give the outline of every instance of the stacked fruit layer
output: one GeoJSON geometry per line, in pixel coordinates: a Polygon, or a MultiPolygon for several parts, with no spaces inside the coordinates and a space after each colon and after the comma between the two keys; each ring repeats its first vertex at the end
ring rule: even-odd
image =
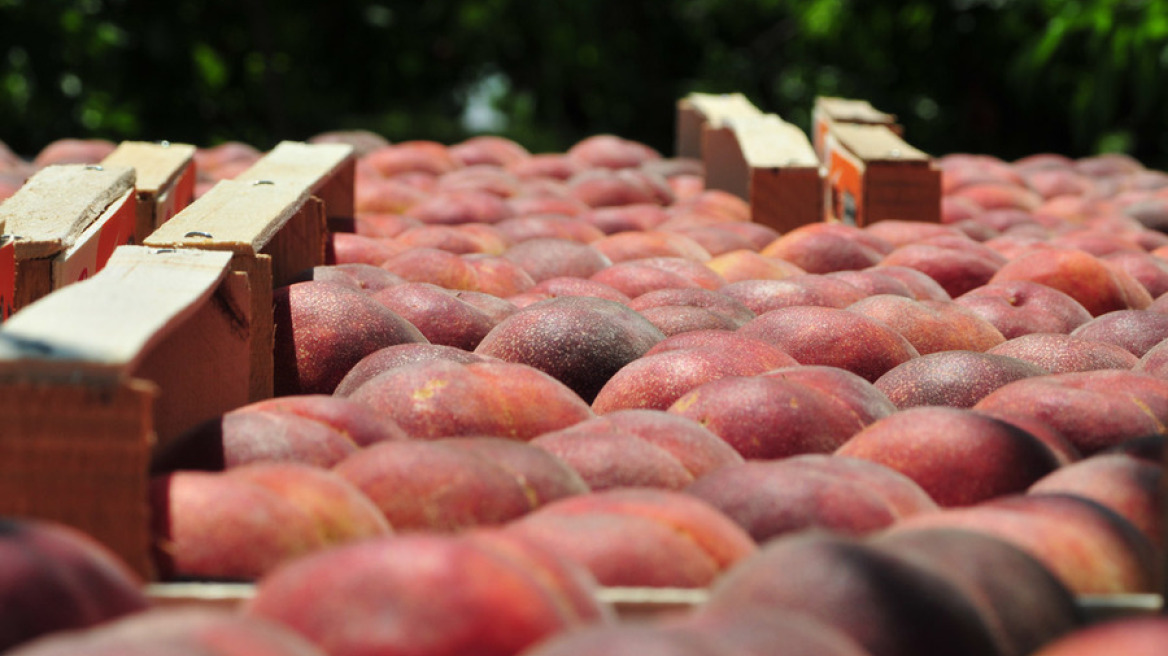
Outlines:
{"type": "MultiPolygon", "coordinates": [[[[159,571],[169,579],[256,581],[255,595],[238,611],[143,610],[140,602],[51,627],[102,625],[34,641],[14,654],[121,653],[153,641],[222,653],[351,654],[773,654],[782,651],[825,655],[1166,653],[1168,622],[1126,619],[1086,628],[1076,596],[1159,592],[1163,556],[1162,453],[1168,407],[1168,175],[1118,155],[1073,160],[1048,153],[1013,162],[967,153],[943,156],[943,222],[885,220],[861,229],[841,223],[815,223],[781,234],[754,222],[742,199],[705,187],[703,166],[612,135],[594,135],[563,153],[534,154],[503,138],[390,144],[364,133],[330,133],[316,139],[353,142],[359,154],[354,232],[331,235],[331,260],[275,292],[277,398],[239,408],[188,433],[157,454],[152,499],[159,571]],[[596,592],[603,586],[707,589],[700,607],[635,623],[619,619],[596,592]]],[[[112,144],[66,140],[49,146],[31,163],[0,152],[0,198],[45,163],[101,160],[112,144]]],[[[199,150],[200,192],[250,166],[262,153],[241,143],[199,150]]]]}

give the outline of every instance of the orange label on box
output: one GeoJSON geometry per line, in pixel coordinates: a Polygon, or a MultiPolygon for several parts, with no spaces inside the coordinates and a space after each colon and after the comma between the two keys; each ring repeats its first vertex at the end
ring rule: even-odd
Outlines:
{"type": "Polygon", "coordinates": [[[826,138],[827,158],[827,195],[825,206],[829,219],[833,218],[852,225],[863,225],[862,211],[863,205],[863,165],[854,155],[846,150],[838,141],[828,134],[826,138]]]}
{"type": "Polygon", "coordinates": [[[5,242],[0,242],[0,323],[11,316],[14,310],[15,294],[15,280],[16,272],[15,247],[13,239],[5,242]]]}
{"type": "Polygon", "coordinates": [[[54,264],[53,288],[59,288],[72,283],[87,279],[101,269],[109,260],[117,246],[132,243],[136,221],[135,191],[131,189],[114,203],[86,230],[69,251],[58,257],[54,264]]]}

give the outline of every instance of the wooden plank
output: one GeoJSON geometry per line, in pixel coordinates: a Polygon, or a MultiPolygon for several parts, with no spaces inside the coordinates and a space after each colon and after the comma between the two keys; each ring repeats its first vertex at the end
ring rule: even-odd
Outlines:
{"type": "Polygon", "coordinates": [[[755,116],[763,113],[756,107],[741,93],[720,94],[692,93],[678,101],[677,108],[675,143],[675,153],[678,157],[703,158],[704,127],[711,124],[716,128],[720,128],[725,120],[736,116],[755,116]]]}
{"type": "Polygon", "coordinates": [[[4,236],[0,236],[0,325],[15,311],[16,277],[16,268],[15,249],[13,240],[4,236]]]}
{"type": "Polygon", "coordinates": [[[839,220],[861,226],[888,219],[940,222],[941,174],[929,155],[911,146],[884,125],[839,124],[827,136],[827,174],[825,218],[839,220]]]}
{"type": "Polygon", "coordinates": [[[138,172],[136,182],[138,209],[133,243],[140,243],[159,226],[189,204],[193,198],[196,175],[194,156],[196,149],[193,145],[167,142],[148,142],[124,141],[101,162],[106,166],[131,166],[138,172]]]}
{"type": "Polygon", "coordinates": [[[106,209],[112,202],[134,187],[136,174],[134,168],[76,164],[48,166],[34,174],[15,194],[0,204],[0,220],[5,224],[5,232],[16,239],[16,258],[23,259],[52,257],[72,246],[75,241],[106,209]]]}
{"type": "Polygon", "coordinates": [[[109,260],[117,246],[133,243],[137,219],[137,204],[134,189],[127,191],[110,205],[103,214],[80,235],[71,247],[53,259],[52,282],[55,289],[86,279],[101,269],[109,260]]]}
{"type": "Polygon", "coordinates": [[[231,253],[121,246],[97,275],[49,294],[11,317],[0,329],[0,416],[5,417],[0,437],[0,514],[54,519],[78,527],[107,544],[143,576],[151,576],[148,494],[149,461],[154,447],[205,419],[246,403],[248,390],[246,361],[250,353],[246,277],[230,273],[231,253]]]}
{"type": "Polygon", "coordinates": [[[823,181],[820,162],[805,132],[796,126],[772,115],[766,117],[735,119],[731,125],[741,147],[748,181],[748,197],[753,221],[772,227],[782,233],[803,225],[820,221],[823,215],[823,181]]]}
{"type": "Polygon", "coordinates": [[[355,216],[355,183],[356,161],[353,146],[337,143],[311,144],[284,140],[234,179],[246,182],[267,180],[276,181],[294,181],[307,187],[312,195],[324,201],[326,215],[330,226],[342,227],[351,224],[355,216]]]}

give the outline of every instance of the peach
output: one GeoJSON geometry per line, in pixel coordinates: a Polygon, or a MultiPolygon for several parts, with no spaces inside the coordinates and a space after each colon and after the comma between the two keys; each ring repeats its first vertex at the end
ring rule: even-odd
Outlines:
{"type": "Polygon", "coordinates": [[[557,635],[526,652],[525,656],[633,656],[645,654],[669,654],[673,656],[716,656],[729,652],[717,637],[653,624],[622,623],[589,626],[577,631],[557,635]]]}
{"type": "Polygon", "coordinates": [[[678,232],[692,239],[700,245],[710,254],[711,258],[718,255],[739,250],[754,252],[758,249],[748,236],[736,231],[727,230],[723,225],[697,227],[679,229],[678,232]]]}
{"type": "Polygon", "coordinates": [[[1162,342],[1147,351],[1137,362],[1131,369],[1134,371],[1143,373],[1164,379],[1168,379],[1168,344],[1162,342]]]}
{"type": "Polygon", "coordinates": [[[460,299],[451,291],[429,283],[407,282],[377,291],[372,298],[414,325],[431,344],[456,347],[471,352],[496,323],[487,314],[460,299]]]}
{"type": "Polygon", "coordinates": [[[713,505],[740,525],[760,544],[781,535],[814,528],[850,535],[866,535],[890,525],[902,516],[937,509],[936,503],[914,481],[894,470],[872,462],[821,454],[805,454],[774,460],[752,460],[720,467],[696,479],[685,491],[713,505]]]}
{"type": "Polygon", "coordinates": [[[860,314],[837,308],[806,306],[794,306],[761,313],[738,330],[745,336],[758,338],[773,344],[793,357],[802,364],[837,366],[857,374],[869,381],[874,381],[893,367],[920,355],[910,342],[889,326],[860,314]]]}
{"type": "Polygon", "coordinates": [[[1034,656],[1089,656],[1097,654],[1120,653],[1130,656],[1155,656],[1161,653],[1168,642],[1168,620],[1158,615],[1125,616],[1087,626],[1071,632],[1043,646],[1034,652],[1034,656]]]}
{"type": "Polygon", "coordinates": [[[985,284],[992,278],[1002,265],[986,254],[959,248],[954,248],[925,243],[911,243],[897,248],[880,259],[876,264],[883,266],[902,266],[918,270],[937,281],[950,297],[955,297],[985,284]]]}
{"type": "Polygon", "coordinates": [[[155,477],[150,484],[155,564],[162,578],[181,576],[209,579],[254,580],[291,559],[324,549],[327,545],[317,518],[303,507],[294,503],[275,491],[242,478],[215,472],[181,471],[155,477]]]}
{"type": "Polygon", "coordinates": [[[396,178],[371,177],[362,179],[355,185],[355,208],[359,215],[379,214],[384,215],[398,215],[426,199],[429,195],[428,191],[417,186],[396,178]]]}
{"type": "Polygon", "coordinates": [[[708,636],[728,650],[719,653],[731,653],[743,656],[764,656],[785,652],[821,656],[871,656],[851,638],[839,630],[798,611],[784,612],[771,609],[745,607],[734,613],[712,614],[691,613],[679,617],[670,624],[688,635],[708,636]]]}
{"type": "Polygon", "coordinates": [[[35,156],[32,162],[33,166],[38,169],[51,165],[78,164],[100,164],[116,147],[115,143],[106,139],[89,139],[63,138],[52,141],[41,149],[35,156]]]}
{"type": "Polygon", "coordinates": [[[454,225],[432,224],[422,224],[407,228],[393,237],[391,243],[395,245],[398,251],[414,248],[428,248],[439,249],[457,254],[480,253],[499,254],[506,250],[508,241],[500,234],[476,233],[468,229],[473,226],[483,230],[493,230],[489,224],[462,224],[454,225]]]}
{"type": "Polygon", "coordinates": [[[646,202],[626,204],[597,207],[578,214],[579,218],[606,235],[618,234],[624,232],[654,231],[670,217],[658,203],[646,202]]]}
{"type": "Polygon", "coordinates": [[[619,303],[626,304],[631,300],[627,294],[610,285],[587,278],[581,278],[569,276],[558,276],[542,280],[531,288],[527,293],[543,294],[547,298],[563,296],[591,296],[619,303]]]}
{"type": "Polygon", "coordinates": [[[712,586],[709,599],[697,614],[734,615],[756,609],[770,613],[798,612],[837,629],[856,641],[870,656],[907,656],[943,653],[985,656],[998,653],[994,637],[974,602],[956,585],[944,577],[865,541],[818,531],[803,531],[770,540],[753,556],[740,562],[712,586]]]}
{"type": "Polygon", "coordinates": [[[431,141],[415,140],[379,147],[361,159],[382,177],[392,177],[404,173],[421,172],[436,176],[460,168],[462,164],[452,156],[445,145],[431,141]]]}
{"type": "Polygon", "coordinates": [[[893,294],[880,294],[867,297],[847,306],[847,310],[884,323],[904,336],[921,355],[953,350],[984,352],[1002,343],[1006,340],[993,324],[953,301],[916,300],[893,294]]]}
{"type": "Polygon", "coordinates": [[[1168,293],[1168,261],[1145,252],[1121,252],[1103,257],[1107,262],[1130,275],[1143,285],[1153,299],[1168,293]]]}
{"type": "Polygon", "coordinates": [[[656,290],[665,289],[698,288],[717,288],[704,285],[695,279],[693,273],[709,278],[719,275],[707,269],[703,272],[697,269],[701,264],[686,260],[680,260],[693,266],[687,271],[679,271],[677,267],[664,267],[650,260],[679,259],[681,258],[650,258],[619,262],[603,269],[592,275],[589,280],[602,283],[617,290],[631,298],[656,290]]]}
{"type": "Polygon", "coordinates": [[[387,347],[369,354],[352,367],[339,384],[334,392],[335,397],[349,397],[356,388],[380,374],[400,366],[417,362],[439,359],[444,359],[464,364],[486,361],[487,357],[478,355],[456,347],[426,343],[410,343],[387,347]]]}
{"type": "Polygon", "coordinates": [[[1037,438],[1013,425],[967,409],[938,406],[921,406],[906,409],[873,422],[855,434],[835,451],[836,455],[870,460],[898,471],[915,481],[942,507],[973,505],[989,499],[1023,491],[1034,482],[1059,466],[1054,454],[1037,438]]]}
{"type": "Polygon", "coordinates": [[[593,245],[569,239],[544,237],[527,239],[512,246],[503,253],[503,257],[519,266],[537,283],[550,278],[561,277],[587,278],[612,264],[611,259],[593,245]]]}
{"type": "Polygon", "coordinates": [[[521,182],[518,177],[493,164],[478,163],[467,165],[462,168],[443,174],[436,179],[435,188],[435,193],[463,191],[484,192],[492,194],[504,199],[517,195],[521,188],[521,182]]]}
{"type": "Polygon", "coordinates": [[[631,487],[648,487],[660,489],[680,490],[694,480],[693,475],[675,455],[667,449],[627,431],[600,427],[580,428],[570,427],[563,430],[546,432],[532,440],[531,444],[567,463],[585,482],[592,491],[599,491],[631,487]]]}
{"type": "Polygon", "coordinates": [[[862,425],[867,425],[878,419],[894,413],[897,409],[883,391],[876,387],[873,383],[850,371],[838,367],[823,365],[798,365],[774,368],[761,375],[780,378],[812,387],[825,392],[844,405],[842,413],[853,417],[862,425]]]}
{"type": "Polygon", "coordinates": [[[667,336],[698,330],[732,330],[738,328],[740,324],[725,314],[703,307],[683,305],[661,305],[647,308],[639,312],[667,336]]]}
{"type": "Polygon", "coordinates": [[[831,272],[828,277],[846,282],[859,289],[865,297],[880,294],[894,294],[915,300],[916,296],[908,284],[896,277],[884,274],[878,267],[861,270],[831,272]]]}
{"type": "Polygon", "coordinates": [[[457,254],[434,248],[412,248],[391,257],[382,263],[381,267],[408,281],[430,283],[449,289],[466,290],[477,290],[479,283],[477,272],[469,262],[457,254]]]}
{"type": "Polygon", "coordinates": [[[245,617],[224,608],[178,607],[153,608],[80,631],[64,631],[42,638],[10,653],[26,656],[227,656],[325,656],[324,652],[291,629],[275,622],[245,617]]]}
{"type": "Polygon", "coordinates": [[[563,214],[528,214],[506,219],[493,226],[513,244],[518,244],[529,239],[544,238],[565,239],[587,244],[603,237],[605,233],[583,219],[577,218],[563,214]]]}
{"type": "Polygon", "coordinates": [[[874,236],[863,233],[861,229],[836,223],[814,223],[801,226],[787,232],[759,251],[761,255],[780,258],[794,264],[809,273],[826,273],[842,270],[858,270],[877,264],[887,252],[891,250],[891,245],[874,236]]]}
{"type": "Polygon", "coordinates": [[[435,224],[452,225],[477,222],[492,224],[513,216],[512,211],[502,198],[490,192],[471,190],[455,190],[451,191],[439,191],[412,205],[404,211],[405,215],[419,220],[426,224],[435,224]]]}
{"type": "Polygon", "coordinates": [[[955,298],[956,303],[969,309],[995,326],[1007,340],[1031,333],[1068,333],[1091,319],[1092,315],[1076,300],[1064,292],[1049,286],[1027,280],[1002,280],[973,289],[955,298]]]}
{"type": "Polygon", "coordinates": [[[642,180],[631,176],[625,171],[616,171],[600,168],[585,170],[575,174],[567,181],[570,197],[580,201],[593,208],[650,203],[657,203],[658,199],[653,189],[642,180]]]}
{"type": "Polygon", "coordinates": [[[1139,593],[1156,589],[1159,583],[1159,565],[1151,542],[1127,520],[1107,507],[1083,497],[1058,493],[1023,493],[986,501],[974,506],[946,509],[932,513],[922,513],[902,519],[890,531],[941,527],[982,532],[1006,541],[1022,549],[1050,569],[1071,592],[1077,595],[1139,593]]]}
{"type": "Polygon", "coordinates": [[[536,153],[527,158],[522,159],[506,164],[504,168],[509,172],[523,179],[546,178],[565,181],[588,168],[586,164],[574,158],[569,157],[566,153],[536,153]]]}
{"type": "Polygon", "coordinates": [[[279,395],[318,393],[331,394],[350,368],[369,353],[393,344],[428,341],[416,327],[363,292],[327,282],[307,281],[280,287],[273,292],[275,334],[274,357],[274,394],[279,395]]]}
{"type": "Polygon", "coordinates": [[[873,268],[883,275],[893,277],[908,286],[914,298],[918,300],[950,300],[952,297],[941,284],[927,274],[911,267],[887,264],[882,264],[873,268]]]}
{"type": "Polygon", "coordinates": [[[660,330],[639,314],[619,302],[587,296],[563,296],[536,303],[504,319],[482,341],[474,352],[512,362],[528,365],[551,376],[578,394],[585,402],[592,403],[600,389],[619,369],[638,357],[665,337],[660,330]]]}
{"type": "Polygon", "coordinates": [[[331,234],[329,241],[329,252],[325,260],[330,264],[345,264],[358,263],[378,266],[391,257],[401,252],[403,247],[387,239],[365,236],[353,233],[340,232],[331,234]]]}
{"type": "Polygon", "coordinates": [[[952,581],[971,598],[985,617],[1003,656],[1028,656],[1040,647],[1082,626],[1084,619],[1073,595],[1046,566],[1012,544],[984,533],[946,528],[900,529],[873,537],[870,543],[952,581]]]}
{"type": "Polygon", "coordinates": [[[662,159],[661,154],[646,144],[611,134],[599,134],[586,137],[569,147],[566,153],[568,157],[581,163],[587,167],[600,167],[616,169],[636,167],[650,161],[662,159]]]}
{"type": "MultiPolygon", "coordinates": [[[[408,435],[390,418],[372,411],[368,407],[340,396],[318,395],[297,395],[271,398],[253,402],[232,412],[255,411],[291,414],[321,423],[339,432],[361,447],[384,441],[392,441],[406,439],[408,435]]],[[[421,348],[432,348],[427,345],[416,345],[421,348]]]]}
{"type": "Polygon", "coordinates": [[[671,306],[682,306],[706,309],[726,317],[736,328],[755,317],[755,313],[738,300],[717,291],[701,288],[687,288],[683,289],[665,289],[648,292],[630,300],[628,304],[631,309],[642,313],[651,308],[671,306]]]}
{"type": "Polygon", "coordinates": [[[984,182],[965,185],[952,191],[949,195],[969,199],[985,210],[998,209],[1019,209],[1030,211],[1037,209],[1041,204],[1043,199],[1040,194],[1021,185],[995,182],[984,182]]]}
{"type": "Polygon", "coordinates": [[[728,375],[700,384],[679,397],[667,410],[701,423],[731,445],[745,458],[764,459],[780,458],[805,453],[827,453],[833,451],[864,426],[854,414],[842,412],[844,405],[832,395],[817,388],[778,377],[760,376],[732,376],[728,375]]]}
{"type": "Polygon", "coordinates": [[[1094,316],[1121,309],[1142,309],[1150,304],[1152,300],[1146,289],[1127,273],[1107,264],[1104,260],[1084,252],[1075,250],[1048,248],[1029,253],[1012,260],[1001,267],[991,280],[995,282],[1007,280],[1026,280],[1048,285],[1066,293],[1079,302],[1094,316]]]}
{"type": "Polygon", "coordinates": [[[365,448],[335,465],[331,470],[359,490],[372,501],[396,531],[454,532],[477,526],[502,524],[530,512],[535,504],[517,477],[500,465],[469,450],[447,446],[441,440],[386,442],[365,448]]]}
{"type": "Polygon", "coordinates": [[[610,234],[590,244],[613,262],[632,261],[658,257],[683,258],[697,262],[705,262],[711,258],[710,254],[695,241],[680,233],[651,230],[637,230],[610,234]]]}
{"type": "Polygon", "coordinates": [[[275,409],[252,408],[245,406],[198,425],[158,448],[153,455],[152,470],[159,473],[186,470],[222,470],[257,462],[277,461],[302,463],[325,467],[331,466],[360,448],[352,438],[340,429],[310,417],[275,409]]]}
{"type": "Polygon", "coordinates": [[[970,408],[995,389],[1013,381],[1049,373],[1046,369],[1027,361],[1004,355],[965,350],[951,350],[927,354],[903,363],[885,373],[873,383],[899,409],[920,406],[945,406],[959,408],[970,408]]]}
{"type": "MultiPolygon", "coordinates": [[[[358,543],[304,558],[263,579],[243,611],[245,615],[276,621],[299,632],[332,656],[353,656],[364,653],[449,655],[472,652],[483,656],[515,654],[556,633],[602,620],[607,616],[598,603],[587,610],[566,601],[567,593],[558,588],[570,584],[563,577],[552,582],[540,573],[546,570],[500,554],[498,550],[472,539],[438,535],[416,534],[358,543]]],[[[590,587],[573,593],[571,599],[581,599],[590,587]]]]}
{"type": "Polygon", "coordinates": [[[370,212],[359,212],[354,219],[353,232],[364,236],[386,238],[392,238],[408,228],[423,225],[417,219],[409,218],[397,213],[369,211],[370,212]]]}
{"type": "Polygon", "coordinates": [[[1028,490],[1032,493],[1061,493],[1082,496],[1108,507],[1125,518],[1146,535],[1157,549],[1162,549],[1164,544],[1164,513],[1161,486],[1163,468],[1161,464],[1122,453],[1099,453],[1054,471],[1035,482],[1028,490]]]}
{"type": "Polygon", "coordinates": [[[751,211],[749,203],[736,195],[726,191],[717,189],[705,189],[691,199],[683,203],[677,203],[671,208],[671,212],[681,212],[717,218],[721,222],[747,222],[751,220],[751,211]]]}
{"type": "Polygon", "coordinates": [[[504,137],[493,135],[475,135],[448,147],[448,153],[465,166],[469,166],[487,164],[502,167],[525,160],[531,154],[526,148],[513,140],[504,137]]]}
{"type": "Polygon", "coordinates": [[[300,282],[315,280],[339,284],[351,287],[358,290],[375,291],[404,282],[404,279],[377,266],[363,263],[348,263],[319,265],[306,269],[294,276],[290,282],[300,282]]]}
{"type": "Polygon", "coordinates": [[[107,547],[81,531],[51,520],[23,518],[0,519],[0,607],[5,608],[0,620],[0,649],[7,651],[46,635],[94,626],[146,610],[150,602],[142,590],[143,581],[107,547]]]}
{"type": "Polygon", "coordinates": [[[475,286],[473,290],[502,298],[526,292],[534,286],[535,282],[527,272],[517,264],[503,257],[479,253],[463,255],[462,257],[474,272],[475,286]]]}
{"type": "Polygon", "coordinates": [[[844,308],[864,298],[863,291],[842,279],[816,274],[795,274],[779,279],[751,279],[734,282],[719,288],[720,292],[742,303],[757,315],[782,308],[797,306],[818,306],[836,308],[844,308]]]}
{"type": "Polygon", "coordinates": [[[1031,333],[1016,337],[988,350],[987,353],[1012,357],[1033,363],[1054,374],[1107,369],[1133,369],[1140,360],[1129,351],[1117,345],[1095,340],[1058,333],[1031,333]]]}
{"type": "Polygon", "coordinates": [[[521,363],[493,360],[463,364],[443,359],[433,359],[392,368],[366,381],[351,392],[349,398],[388,414],[412,437],[429,439],[473,435],[497,436],[526,441],[544,433],[566,427],[594,416],[588,404],[566,385],[537,368],[521,363]],[[531,399],[540,399],[537,405],[531,399]]]}
{"type": "Polygon", "coordinates": [[[465,450],[498,466],[511,475],[522,488],[532,507],[536,508],[555,500],[573,495],[589,493],[591,489],[585,481],[569,464],[548,451],[530,443],[503,438],[476,436],[444,438],[438,441],[444,446],[465,450]]]}
{"type": "Polygon", "coordinates": [[[705,263],[707,267],[720,275],[729,283],[764,279],[779,280],[806,273],[798,266],[779,258],[763,256],[753,250],[740,249],[713,256],[705,263]]]}
{"type": "Polygon", "coordinates": [[[1138,358],[1142,357],[1153,347],[1168,338],[1168,314],[1145,310],[1117,310],[1096,317],[1074,329],[1070,334],[1072,336],[1116,345],[1132,353],[1138,358]]]}

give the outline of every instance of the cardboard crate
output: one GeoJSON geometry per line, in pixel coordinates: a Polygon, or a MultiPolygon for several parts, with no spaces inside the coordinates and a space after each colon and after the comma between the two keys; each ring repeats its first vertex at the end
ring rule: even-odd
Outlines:
{"type": "Polygon", "coordinates": [[[836,124],[826,136],[826,151],[825,220],[836,220],[862,227],[883,219],[895,219],[930,222],[941,222],[941,172],[929,155],[909,145],[888,127],[881,125],[836,124]]]}
{"type": "Polygon", "coordinates": [[[55,290],[93,275],[104,265],[116,247],[133,241],[136,222],[135,187],[136,173],[133,167],[72,164],[45,167],[32,176],[15,194],[0,204],[0,224],[4,227],[0,241],[0,297],[0,320],[6,320],[15,312],[55,290]]]}
{"type": "Polygon", "coordinates": [[[51,519],[79,528],[107,545],[143,577],[152,578],[150,521],[148,503],[149,461],[156,445],[183,428],[247,402],[251,291],[245,274],[232,272],[230,252],[121,246],[98,275],[42,297],[0,327],[0,515],[51,519]]]}
{"type": "Polygon", "coordinates": [[[904,132],[895,115],[878,110],[867,100],[820,96],[816,98],[812,112],[812,141],[816,152],[822,160],[827,158],[826,137],[835,125],[842,124],[881,125],[891,129],[897,136],[904,137],[904,132]]]}
{"type": "Polygon", "coordinates": [[[102,162],[102,166],[129,166],[136,170],[136,221],[132,243],[140,243],[158,227],[192,202],[197,175],[194,161],[195,147],[191,145],[166,142],[129,142],[122,142],[102,162]]]}
{"type": "MultiPolygon", "coordinates": [[[[756,107],[741,93],[719,94],[692,93],[678,101],[676,111],[675,156],[703,159],[708,136],[707,131],[719,131],[727,120],[736,117],[762,115],[763,112],[756,107]]],[[[731,136],[722,133],[722,137],[731,136]]]]}
{"type": "Polygon", "coordinates": [[[750,203],[752,221],[771,227],[782,233],[806,224],[822,221],[824,196],[822,167],[808,137],[800,128],[773,115],[734,119],[729,126],[735,138],[733,143],[727,143],[725,153],[711,152],[708,166],[716,166],[729,175],[735,175],[747,191],[745,199],[750,203]]]}

